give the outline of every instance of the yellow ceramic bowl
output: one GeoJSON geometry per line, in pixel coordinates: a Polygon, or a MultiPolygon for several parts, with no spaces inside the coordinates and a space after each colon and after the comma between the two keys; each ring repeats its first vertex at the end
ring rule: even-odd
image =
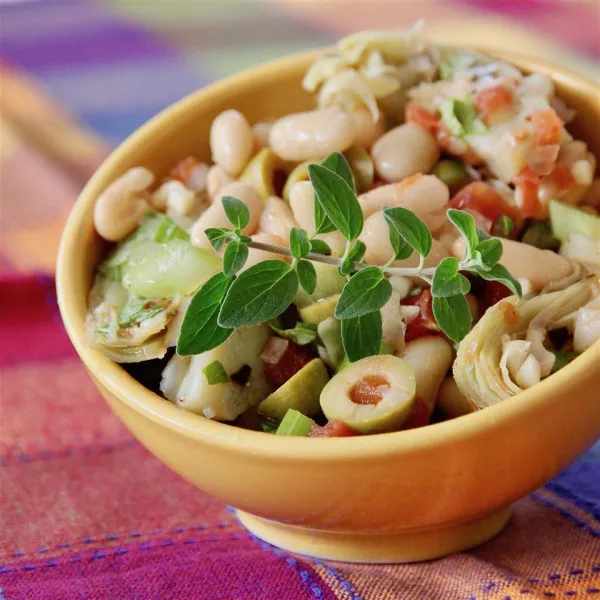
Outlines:
{"type": "MultiPolygon", "coordinates": [[[[189,413],[145,389],[118,366],[83,344],[86,299],[96,264],[106,249],[92,227],[93,202],[106,185],[132,166],[143,165],[162,176],[176,161],[191,154],[209,160],[208,139],[211,121],[225,108],[240,109],[252,123],[309,108],[312,100],[301,88],[302,75],[317,53],[294,56],[242,73],[194,93],[157,116],[130,137],[105,161],[84,189],[69,218],[60,247],[57,276],[60,309],[71,340],[105,399],[140,442],[182,477],[236,509],[242,522],[259,537],[287,549],[316,556],[350,561],[389,562],[430,559],[478,545],[499,532],[509,517],[509,505],[556,475],[596,440],[600,433],[600,343],[552,377],[518,396],[475,414],[416,430],[354,438],[323,439],[285,438],[236,428],[189,413]]],[[[550,74],[564,98],[580,112],[573,128],[600,157],[600,99],[593,85],[554,66],[499,51],[498,55],[524,68],[550,74]]]]}

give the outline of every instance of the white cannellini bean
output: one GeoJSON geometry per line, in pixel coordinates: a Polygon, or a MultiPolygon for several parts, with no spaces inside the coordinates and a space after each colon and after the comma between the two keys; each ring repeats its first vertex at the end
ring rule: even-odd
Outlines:
{"type": "Polygon", "coordinates": [[[452,363],[453,355],[451,346],[444,338],[437,336],[424,336],[411,341],[406,344],[400,356],[414,368],[416,380],[416,393],[427,405],[430,413],[433,411],[439,388],[447,373],[452,363]]]}
{"type": "MultiPolygon", "coordinates": [[[[376,212],[370,216],[365,220],[363,230],[358,238],[368,247],[365,256],[365,262],[381,265],[388,261],[392,253],[392,249],[389,239],[389,231],[382,212],[376,212]]],[[[425,267],[436,266],[444,258],[448,256],[448,254],[440,242],[433,238],[432,250],[425,260],[425,267]]],[[[396,261],[393,266],[410,267],[417,267],[419,260],[418,256],[415,252],[412,256],[404,260],[396,261]]]]}
{"type": "Polygon", "coordinates": [[[432,135],[420,127],[411,123],[406,123],[391,130],[378,139],[373,146],[371,153],[377,174],[384,180],[393,182],[418,173],[429,173],[440,156],[438,144],[432,135]]]}
{"type": "Polygon", "coordinates": [[[186,185],[195,192],[203,192],[207,190],[207,181],[209,169],[208,165],[204,163],[198,163],[190,169],[189,175],[185,182],[186,185]]]}
{"type": "MultiPolygon", "coordinates": [[[[548,250],[542,250],[530,245],[512,240],[502,239],[503,253],[500,262],[516,279],[528,279],[534,291],[539,291],[550,282],[564,278],[571,274],[573,270],[572,264],[560,255],[548,250]]],[[[454,242],[452,250],[455,257],[462,259],[465,254],[466,245],[464,238],[460,237],[454,242]]]]}
{"type": "Polygon", "coordinates": [[[191,231],[191,240],[193,244],[201,248],[210,249],[212,248],[204,232],[207,228],[232,227],[226,216],[220,199],[225,196],[231,196],[240,200],[245,203],[249,210],[250,214],[250,221],[246,228],[242,231],[249,236],[257,230],[261,212],[263,207],[261,198],[253,187],[243,182],[232,182],[224,187],[204,213],[202,214],[194,224],[191,231]]]}
{"type": "Polygon", "coordinates": [[[289,234],[292,228],[298,225],[288,205],[282,199],[275,196],[270,196],[265,200],[264,207],[259,222],[259,228],[262,232],[270,234],[286,240],[289,239],[289,234]]]}
{"type": "MultiPolygon", "coordinates": [[[[256,264],[265,260],[280,259],[289,262],[289,257],[266,251],[250,248],[248,258],[244,266],[244,270],[256,264]]],[[[283,247],[287,247],[287,243],[279,237],[271,234],[260,231],[252,236],[253,241],[276,246],[283,247]]]]}
{"type": "Polygon", "coordinates": [[[339,231],[334,231],[328,233],[317,235],[316,237],[321,240],[328,244],[328,245],[331,250],[332,256],[341,257],[344,252],[346,244],[346,240],[339,231]]]}
{"type": "Polygon", "coordinates": [[[234,181],[220,165],[213,165],[208,169],[206,184],[207,193],[211,199],[215,198],[221,189],[234,181]]]}
{"type": "Polygon", "coordinates": [[[406,325],[402,318],[400,302],[402,298],[401,294],[394,290],[391,295],[389,301],[381,308],[382,326],[382,341],[388,344],[392,348],[393,352],[401,352],[404,346],[404,338],[406,329],[406,325]]]}
{"type": "Polygon", "coordinates": [[[385,123],[383,113],[380,111],[378,120],[374,122],[370,111],[364,107],[359,107],[348,113],[352,119],[354,128],[354,142],[368,150],[372,147],[375,142],[385,133],[385,123]]]}
{"type": "Polygon", "coordinates": [[[459,389],[453,377],[449,376],[443,381],[440,387],[437,397],[436,406],[444,412],[448,416],[453,418],[468,414],[474,410],[468,400],[459,389]]]}
{"type": "Polygon", "coordinates": [[[152,204],[160,210],[166,210],[176,215],[181,216],[190,214],[196,205],[196,194],[179,180],[171,180],[162,184],[152,195],[152,204]]]}
{"type": "Polygon", "coordinates": [[[251,128],[244,116],[236,110],[226,110],[217,116],[211,125],[210,136],[210,145],[213,161],[220,166],[232,177],[239,175],[250,158],[253,150],[254,142],[251,128]]]}
{"type": "Polygon", "coordinates": [[[117,242],[125,238],[137,228],[149,206],[147,200],[147,191],[154,181],[154,173],[143,167],[136,167],[129,170],[108,185],[96,200],[93,218],[95,228],[99,235],[108,241],[117,242]]]}
{"type": "Polygon", "coordinates": [[[254,148],[254,152],[256,153],[262,149],[269,147],[269,137],[273,122],[260,122],[253,125],[251,129],[253,138],[254,148]]]}
{"type": "Polygon", "coordinates": [[[269,135],[270,146],[277,155],[286,160],[302,161],[327,155],[335,151],[342,152],[351,146],[354,141],[354,128],[352,118],[336,106],[323,109],[288,115],[280,119],[274,123],[269,135]]]}
{"type": "Polygon", "coordinates": [[[298,224],[309,233],[314,231],[315,227],[314,212],[314,192],[313,187],[310,181],[301,181],[294,184],[290,190],[289,203],[294,216],[298,224]]]}
{"type": "Polygon", "coordinates": [[[575,321],[573,347],[576,352],[582,352],[590,348],[596,341],[600,340],[600,306],[597,308],[592,308],[584,307],[579,310],[575,321]]]}
{"type": "Polygon", "coordinates": [[[446,212],[449,199],[449,189],[440,179],[432,175],[418,174],[405,178],[402,182],[385,185],[374,189],[359,196],[359,200],[365,218],[384,208],[400,206],[412,211],[424,221],[432,231],[436,231],[447,221],[446,212]]]}

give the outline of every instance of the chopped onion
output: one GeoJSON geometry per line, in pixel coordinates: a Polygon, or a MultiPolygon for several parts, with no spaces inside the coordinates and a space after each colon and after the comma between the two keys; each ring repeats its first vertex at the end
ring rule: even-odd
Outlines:
{"type": "Polygon", "coordinates": [[[259,357],[265,362],[269,364],[277,364],[285,353],[289,345],[290,341],[279,337],[272,337],[264,347],[259,357]]]}
{"type": "Polygon", "coordinates": [[[529,152],[527,158],[527,166],[540,176],[547,176],[552,172],[558,156],[560,148],[561,147],[557,144],[550,145],[534,146],[529,152]]]}

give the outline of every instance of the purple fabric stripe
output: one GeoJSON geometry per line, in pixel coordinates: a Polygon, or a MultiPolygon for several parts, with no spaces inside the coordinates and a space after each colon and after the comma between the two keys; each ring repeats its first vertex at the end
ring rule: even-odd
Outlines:
{"type": "Polygon", "coordinates": [[[576,505],[576,506],[589,514],[596,520],[600,522],[600,463],[589,461],[579,461],[572,466],[546,485],[545,487],[561,497],[576,505]]]}
{"type": "Polygon", "coordinates": [[[298,599],[337,600],[335,595],[308,565],[281,553],[276,553],[258,548],[245,532],[221,537],[213,536],[179,539],[174,538],[108,548],[98,548],[74,555],[49,559],[32,560],[3,566],[0,570],[0,586],[8,598],[34,598],[38,600],[80,600],[84,598],[113,598],[153,600],[221,600],[225,599],[280,600],[294,600],[298,599]]]}
{"type": "Polygon", "coordinates": [[[98,26],[88,21],[79,28],[61,36],[38,39],[19,38],[5,40],[2,45],[3,58],[30,70],[36,71],[73,65],[92,65],[137,58],[147,60],[152,58],[169,56],[174,54],[162,41],[140,28],[124,23],[102,24],[98,26]]]}

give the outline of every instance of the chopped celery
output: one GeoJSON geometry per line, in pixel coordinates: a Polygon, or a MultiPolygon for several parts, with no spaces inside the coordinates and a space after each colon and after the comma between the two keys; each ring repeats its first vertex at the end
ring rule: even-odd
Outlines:
{"type": "Polygon", "coordinates": [[[136,251],[138,245],[147,241],[156,241],[163,242],[175,238],[185,239],[189,240],[189,235],[175,224],[168,216],[152,211],[148,211],[138,228],[128,237],[117,245],[114,251],[99,265],[98,270],[105,275],[114,280],[121,279],[131,257],[136,251]]]}
{"type": "Polygon", "coordinates": [[[573,206],[563,203],[555,201],[551,201],[549,206],[552,229],[555,236],[562,242],[566,242],[572,234],[579,233],[592,240],[600,240],[600,217],[583,211],[573,206]]]}
{"type": "Polygon", "coordinates": [[[514,229],[515,223],[511,218],[506,215],[499,215],[495,220],[492,227],[492,235],[497,237],[508,238],[514,229]]]}
{"type": "Polygon", "coordinates": [[[220,270],[222,261],[209,252],[198,248],[180,239],[173,239],[163,245],[152,241],[146,241],[137,245],[129,258],[123,277],[123,285],[139,297],[152,298],[159,298],[170,297],[177,294],[187,295],[198,289],[203,283],[220,270]]]}
{"type": "Polygon", "coordinates": [[[157,242],[162,243],[175,239],[180,239],[186,241],[190,240],[189,234],[183,229],[177,225],[168,216],[164,216],[158,225],[153,239],[157,242]]]}
{"type": "Polygon", "coordinates": [[[226,383],[230,381],[230,378],[223,366],[217,359],[203,368],[202,371],[206,378],[209,385],[213,385],[221,383],[226,383]]]}
{"type": "Polygon", "coordinates": [[[277,435],[294,436],[307,436],[315,422],[301,413],[293,409],[288,409],[276,432],[277,435]]]}

